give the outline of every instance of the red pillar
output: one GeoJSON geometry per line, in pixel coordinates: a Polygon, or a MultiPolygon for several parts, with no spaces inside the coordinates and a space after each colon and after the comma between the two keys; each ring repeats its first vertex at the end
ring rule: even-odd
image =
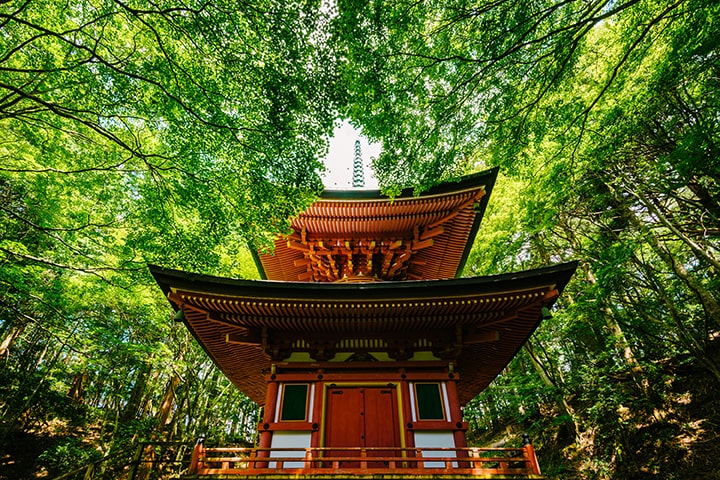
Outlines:
{"type": "Polygon", "coordinates": [[[446,382],[450,413],[451,417],[449,420],[457,427],[453,432],[453,435],[456,448],[463,448],[467,447],[467,442],[465,432],[465,425],[462,420],[462,412],[460,408],[456,382],[457,373],[449,373],[450,380],[446,382]]]}
{"type": "Polygon", "coordinates": [[[264,410],[263,422],[260,426],[259,448],[261,449],[258,453],[259,457],[268,457],[268,452],[262,449],[270,448],[272,443],[272,432],[268,427],[274,422],[276,411],[277,399],[279,391],[279,382],[275,381],[274,380],[275,375],[271,375],[269,379],[264,410]]]}

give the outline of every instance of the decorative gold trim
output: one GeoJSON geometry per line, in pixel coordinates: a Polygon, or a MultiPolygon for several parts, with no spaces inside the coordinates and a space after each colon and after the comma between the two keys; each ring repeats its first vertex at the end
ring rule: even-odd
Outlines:
{"type": "Polygon", "coordinates": [[[212,303],[223,303],[232,305],[253,307],[260,306],[274,308],[278,307],[295,308],[327,308],[331,306],[338,308],[384,308],[397,307],[448,306],[484,303],[494,303],[511,300],[520,300],[541,297],[545,297],[549,289],[554,288],[554,284],[550,286],[536,287],[543,290],[531,293],[514,291],[498,292],[491,294],[482,294],[482,298],[471,298],[467,295],[452,296],[425,301],[415,298],[395,299],[396,303],[391,304],[375,303],[369,303],[365,301],[352,302],[348,299],[329,300],[323,299],[310,299],[306,301],[319,303],[289,303],[293,300],[285,301],[285,297],[270,297],[259,300],[252,300],[253,297],[237,297],[206,292],[181,289],[181,293],[174,292],[181,299],[187,301],[208,301],[212,303]],[[193,295],[201,295],[201,298],[193,295]]]}

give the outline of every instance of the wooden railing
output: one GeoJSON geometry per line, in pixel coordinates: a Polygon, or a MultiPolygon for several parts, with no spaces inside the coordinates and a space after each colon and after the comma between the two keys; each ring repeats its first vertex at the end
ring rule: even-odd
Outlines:
{"type": "Polygon", "coordinates": [[[522,448],[396,448],[392,447],[374,448],[352,447],[330,448],[255,448],[207,447],[200,441],[195,447],[192,458],[189,473],[199,475],[232,475],[247,476],[267,474],[290,475],[353,474],[432,475],[467,475],[472,476],[511,475],[515,477],[536,478],[541,476],[534,449],[528,440],[522,448]]]}

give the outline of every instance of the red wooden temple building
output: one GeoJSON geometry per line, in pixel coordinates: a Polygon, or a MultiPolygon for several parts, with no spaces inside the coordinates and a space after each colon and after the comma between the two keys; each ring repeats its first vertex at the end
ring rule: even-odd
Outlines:
{"type": "Polygon", "coordinates": [[[319,200],[292,221],[293,234],[276,240],[274,254],[256,254],[263,281],[237,280],[151,267],[153,275],[184,323],[225,375],[245,394],[264,408],[257,446],[250,449],[197,447],[190,472],[200,477],[254,476],[278,478],[542,478],[531,444],[518,449],[485,449],[467,447],[462,408],[497,376],[527,340],[567,284],[577,265],[572,263],[495,276],[459,278],[498,172],[491,170],[442,185],[417,197],[408,191],[391,200],[372,190],[326,191],[319,200]]]}

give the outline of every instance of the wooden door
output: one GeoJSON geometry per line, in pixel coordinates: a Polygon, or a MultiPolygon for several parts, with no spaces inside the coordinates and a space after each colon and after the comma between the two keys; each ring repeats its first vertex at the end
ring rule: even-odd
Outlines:
{"type": "MultiPolygon", "coordinates": [[[[398,432],[398,422],[396,388],[365,388],[364,402],[365,412],[365,447],[400,447],[400,438],[398,432]]],[[[395,456],[399,453],[388,448],[388,450],[380,450],[368,451],[368,457],[384,457],[395,456]]],[[[367,465],[371,468],[379,468],[387,464],[384,462],[371,462],[367,465]]]]}
{"type": "MultiPolygon", "coordinates": [[[[325,429],[325,446],[333,448],[342,447],[400,447],[400,438],[398,428],[397,398],[395,389],[386,387],[337,387],[328,389],[327,410],[325,429]]],[[[329,451],[328,456],[356,457],[360,455],[359,450],[329,451]]],[[[385,457],[398,454],[390,450],[368,451],[368,456],[385,457]]],[[[343,462],[341,467],[354,468],[359,467],[359,462],[343,462]]],[[[367,465],[371,468],[383,467],[385,462],[371,462],[367,465]]]]}
{"type": "MultiPolygon", "coordinates": [[[[364,436],[363,399],[361,388],[328,388],[327,411],[325,427],[325,446],[330,448],[347,447],[361,447],[360,440],[364,436]]],[[[331,450],[327,452],[327,457],[360,457],[360,452],[356,450],[331,450]]],[[[359,467],[359,463],[351,462],[341,462],[341,467],[355,468],[359,467]]]]}

